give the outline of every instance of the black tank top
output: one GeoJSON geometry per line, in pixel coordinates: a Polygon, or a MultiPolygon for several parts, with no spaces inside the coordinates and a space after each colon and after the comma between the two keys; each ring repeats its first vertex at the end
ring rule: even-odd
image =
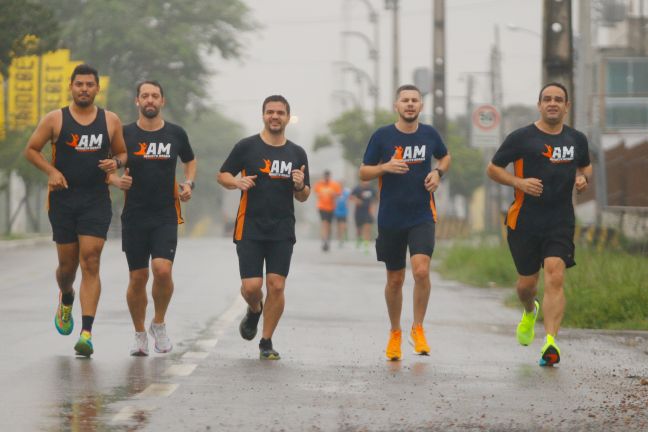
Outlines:
{"type": "Polygon", "coordinates": [[[86,126],[79,124],[72,116],[68,107],[63,107],[62,111],[63,119],[60,134],[53,146],[53,164],[65,177],[70,187],[79,188],[88,188],[107,187],[105,182],[106,174],[98,166],[100,160],[109,158],[110,152],[110,142],[104,109],[98,108],[96,117],[92,123],[86,126]]]}

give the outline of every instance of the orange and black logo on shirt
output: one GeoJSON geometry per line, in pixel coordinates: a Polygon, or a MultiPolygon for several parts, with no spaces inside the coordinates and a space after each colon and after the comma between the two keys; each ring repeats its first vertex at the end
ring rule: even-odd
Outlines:
{"type": "Polygon", "coordinates": [[[407,164],[416,164],[424,162],[426,158],[426,145],[419,146],[394,146],[394,153],[393,158],[401,160],[407,164]]]}
{"type": "Polygon", "coordinates": [[[141,156],[145,159],[159,160],[162,159],[171,159],[171,144],[169,143],[166,144],[153,142],[149,143],[143,142],[138,143],[139,147],[137,151],[133,152],[133,155],[137,156],[141,156]]]}
{"type": "Polygon", "coordinates": [[[260,172],[265,174],[274,179],[277,178],[290,178],[292,174],[292,162],[287,162],[279,160],[275,160],[263,159],[263,166],[259,170],[260,172]]]}
{"type": "Polygon", "coordinates": [[[82,135],[70,133],[70,140],[65,142],[67,145],[73,148],[78,152],[95,152],[101,150],[103,141],[103,134],[86,134],[82,135]]]}
{"type": "Polygon", "coordinates": [[[542,155],[549,159],[551,163],[564,163],[569,162],[574,160],[574,146],[557,146],[555,147],[544,143],[545,150],[542,155]]]}

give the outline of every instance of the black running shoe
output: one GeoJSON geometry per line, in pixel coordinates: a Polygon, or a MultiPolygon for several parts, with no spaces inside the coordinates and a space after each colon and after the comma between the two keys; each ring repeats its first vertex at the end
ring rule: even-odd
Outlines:
{"type": "Polygon", "coordinates": [[[263,308],[263,304],[261,301],[261,310],[256,313],[252,312],[248,305],[247,311],[241,322],[239,326],[240,335],[247,340],[252,340],[256,336],[259,319],[262,313],[263,308]]]}
{"type": "Polygon", "coordinates": [[[264,339],[262,338],[259,343],[260,355],[260,359],[265,360],[278,360],[281,358],[278,352],[273,349],[271,339],[264,339]]]}

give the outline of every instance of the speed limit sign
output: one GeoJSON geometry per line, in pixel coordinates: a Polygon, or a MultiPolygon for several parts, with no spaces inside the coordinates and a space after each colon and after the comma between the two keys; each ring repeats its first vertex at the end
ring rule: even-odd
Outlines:
{"type": "Polygon", "coordinates": [[[473,147],[480,147],[484,148],[491,147],[499,147],[499,131],[500,121],[501,121],[499,112],[495,106],[488,104],[481,104],[476,107],[472,114],[472,127],[471,142],[473,147]]]}

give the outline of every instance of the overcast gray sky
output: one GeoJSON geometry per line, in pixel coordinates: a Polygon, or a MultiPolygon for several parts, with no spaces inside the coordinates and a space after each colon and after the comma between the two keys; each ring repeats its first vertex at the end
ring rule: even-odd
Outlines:
{"type": "MultiPolygon", "coordinates": [[[[299,123],[289,126],[288,136],[308,149],[316,133],[324,132],[328,121],[341,112],[340,100],[332,97],[332,92],[343,87],[364,99],[366,106],[370,108],[370,101],[365,91],[360,93],[354,80],[333,64],[344,57],[342,31],[346,29],[363,32],[372,39],[374,30],[368,20],[367,6],[360,0],[276,0],[243,0],[251,7],[254,18],[264,26],[257,33],[246,36],[246,55],[242,63],[213,60],[213,68],[219,71],[212,81],[211,90],[214,102],[222,108],[227,115],[243,124],[247,133],[256,133],[261,129],[260,104],[267,94],[283,94],[290,101],[293,114],[299,116],[299,123]],[[345,15],[349,17],[345,25],[345,15]]],[[[533,104],[540,85],[542,0],[446,0],[447,103],[451,117],[464,111],[466,91],[465,72],[483,72],[488,70],[490,50],[494,42],[494,27],[499,24],[502,56],[503,96],[505,105],[516,103],[533,104]],[[508,29],[508,23],[530,30],[514,32],[508,29]]],[[[432,0],[400,0],[401,83],[411,82],[414,69],[431,65],[432,39],[432,0]]],[[[391,13],[384,9],[384,0],[368,0],[379,13],[380,29],[380,71],[381,107],[391,108],[391,86],[392,36],[391,13]]],[[[373,66],[368,58],[367,49],[360,39],[346,37],[346,59],[373,76],[373,66]]],[[[489,101],[489,85],[485,75],[477,77],[474,102],[489,101]]]]}

